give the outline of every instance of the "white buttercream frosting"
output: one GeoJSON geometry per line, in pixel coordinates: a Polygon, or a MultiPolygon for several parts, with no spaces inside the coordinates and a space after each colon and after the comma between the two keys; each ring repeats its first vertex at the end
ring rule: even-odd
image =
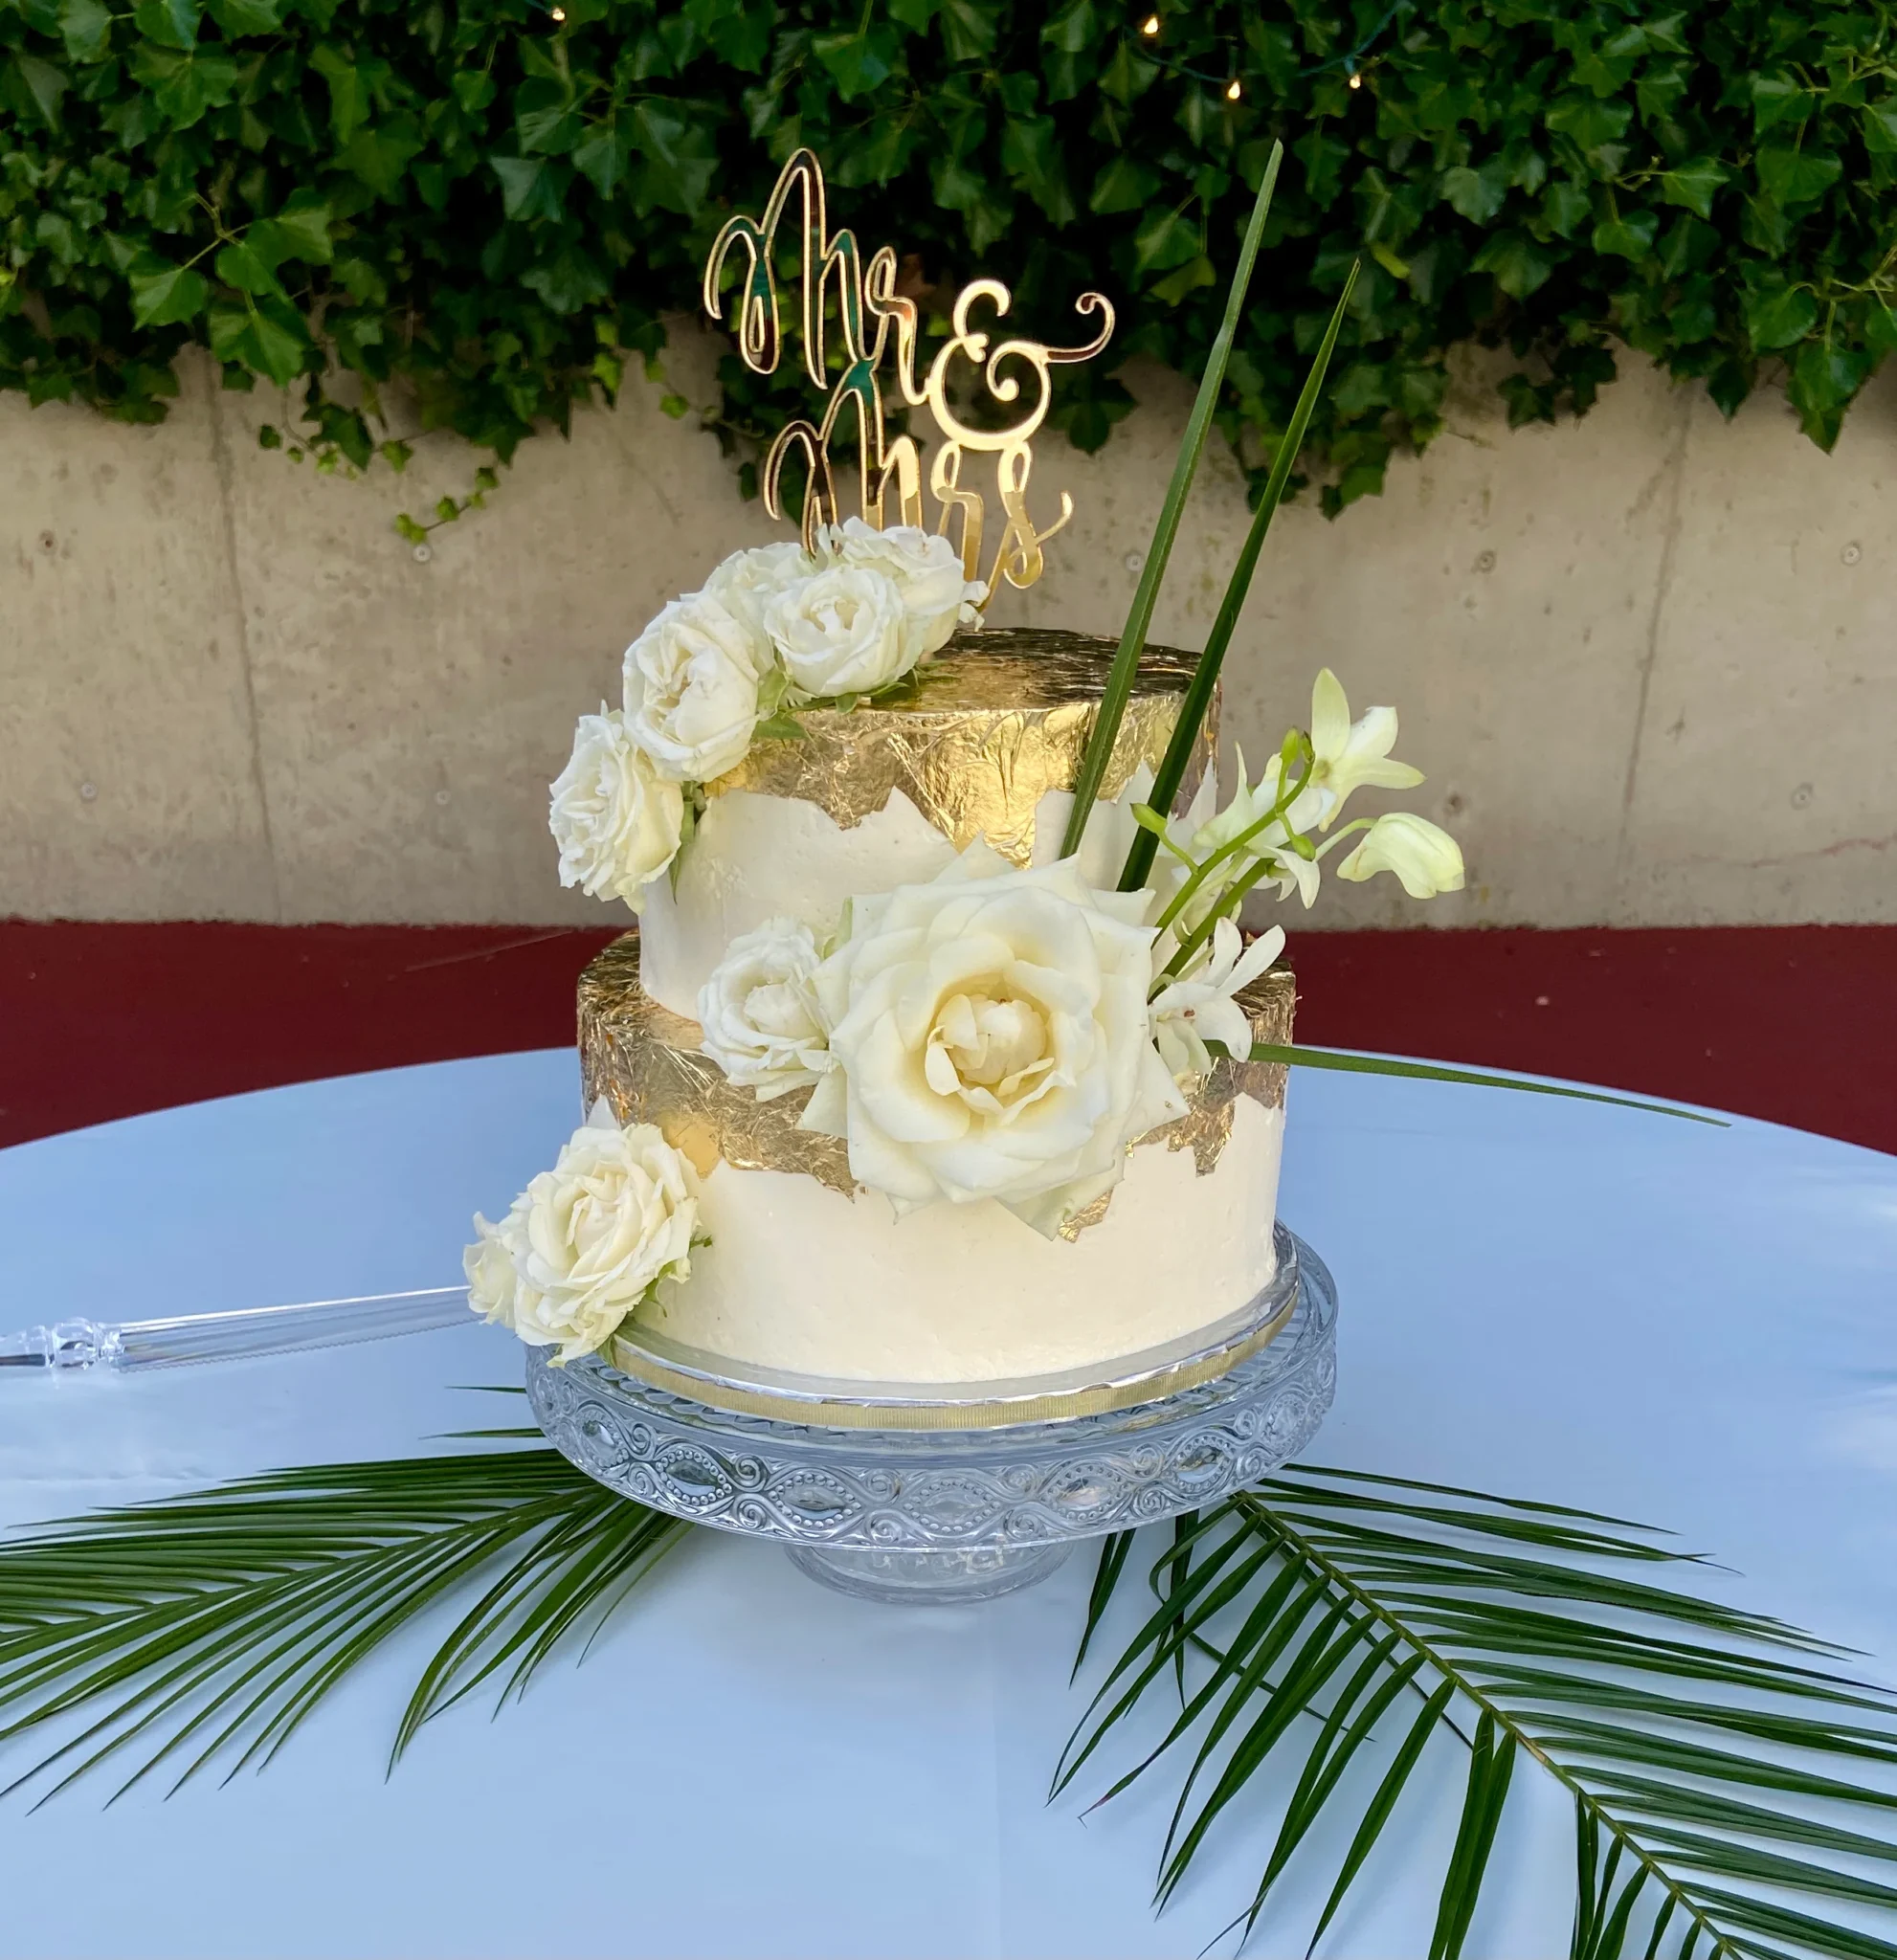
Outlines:
{"type": "Polygon", "coordinates": [[[757,930],[772,918],[792,918],[822,937],[834,928],[843,904],[852,895],[883,893],[904,883],[926,883],[956,858],[954,847],[900,790],[891,792],[883,810],[846,829],[811,801],[739,790],[713,798],[679,861],[676,890],[662,879],[648,888],[641,924],[641,981],[650,996],[674,1013],[695,1016],[701,991],[735,938],[757,930]]]}
{"type": "Polygon", "coordinates": [[[701,1185],[700,1220],[711,1242],[693,1250],[690,1282],[665,1286],[635,1318],[692,1346],[780,1370],[867,1380],[931,1382],[993,1380],[1072,1369],[1139,1351],[1197,1330],[1247,1303],[1274,1273],[1272,1237],[1284,1114],[1242,1096],[1235,1105],[1233,1133],[1213,1171],[1198,1175],[1192,1152],[1155,1144],[1137,1147],[1106,1215],[1071,1241],[1043,1238],[993,1201],[926,1206],[899,1220],[886,1199],[867,1192],[849,1197],[805,1175],[715,1164],[701,1185]]]}

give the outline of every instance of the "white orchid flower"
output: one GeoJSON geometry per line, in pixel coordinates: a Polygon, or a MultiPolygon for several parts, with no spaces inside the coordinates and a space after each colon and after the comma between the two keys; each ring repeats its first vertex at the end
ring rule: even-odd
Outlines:
{"type": "Polygon", "coordinates": [[[1310,784],[1328,792],[1328,801],[1317,822],[1319,830],[1327,830],[1348,797],[1358,787],[1407,789],[1423,782],[1421,771],[1389,758],[1398,733],[1397,712],[1391,706],[1373,706],[1353,724],[1344,690],[1332,670],[1324,668],[1313,684],[1310,736],[1315,758],[1310,784]]]}
{"type": "MultiPolygon", "coordinates": [[[[1219,898],[1261,862],[1267,862],[1266,880],[1274,884],[1281,900],[1296,892],[1307,909],[1314,902],[1320,883],[1319,866],[1291,847],[1290,837],[1322,825],[1330,811],[1329,791],[1306,784],[1281,815],[1252,836],[1205,881],[1179,923],[1188,930],[1204,918],[1219,898]]],[[[1175,841],[1198,864],[1258,825],[1277,804],[1283,792],[1283,757],[1273,754],[1257,783],[1251,784],[1241,749],[1238,754],[1239,786],[1224,809],[1175,841]]]]}
{"type": "Polygon", "coordinates": [[[1380,871],[1394,872],[1410,897],[1420,900],[1464,887],[1464,864],[1459,845],[1450,835],[1429,820],[1409,813],[1397,812],[1378,816],[1337,869],[1338,878],[1363,882],[1380,871]]]}
{"type": "Polygon", "coordinates": [[[1249,1019],[1234,996],[1274,965],[1285,944],[1283,928],[1273,927],[1246,947],[1238,926],[1228,918],[1220,918],[1195,969],[1168,985],[1149,1004],[1153,1038],[1161,1058],[1174,1080],[1209,1072],[1214,1062],[1206,1043],[1216,1040],[1233,1056],[1248,1055],[1253,1037],[1249,1019]]]}

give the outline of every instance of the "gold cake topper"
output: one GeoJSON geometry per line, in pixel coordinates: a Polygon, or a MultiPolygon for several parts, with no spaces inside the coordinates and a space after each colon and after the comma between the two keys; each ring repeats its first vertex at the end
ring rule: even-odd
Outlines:
{"type": "Polygon", "coordinates": [[[884,244],[863,264],[853,232],[828,233],[822,170],[813,151],[801,147],[787,161],[761,219],[736,214],[722,227],[704,269],[703,303],[712,320],[724,320],[723,277],[734,248],[747,255],[736,301],[736,336],[741,356],[752,372],[770,375],[779,364],[783,334],[773,257],[777,231],[793,197],[800,197],[799,319],[805,371],[828,399],[820,425],[799,417],[778,432],[764,460],[761,488],[770,516],[782,518],[781,479],[786,457],[800,453],[807,470],[801,526],[806,549],[815,546],[818,526],[842,521],[829,443],[847,412],[854,408],[861,517],[869,523],[925,524],[918,446],[907,434],[888,436],[879,372],[894,328],[896,381],[906,406],[929,409],[944,437],[931,458],[927,488],[941,509],[936,529],[946,536],[958,513],[964,576],[979,580],[987,506],[984,493],[962,480],[965,453],[993,453],[1004,525],[985,577],[991,598],[1000,576],[1024,589],[1041,575],[1043,544],[1070,522],[1074,503],[1063,489],[1059,519],[1038,530],[1026,506],[1032,441],[1051,407],[1050,367],[1085,361],[1102,352],[1114,329],[1114,309],[1102,293],[1084,292],[1075,302],[1078,313],[1101,316],[1098,335],[1084,346],[1056,348],[1020,337],[996,340],[992,329],[972,324],[973,308],[985,302],[998,321],[1012,302],[1005,283],[979,278],[959,291],[950,313],[952,336],[934,357],[920,387],[914,373],[919,321],[914,301],[899,293],[896,251],[884,244]],[[1024,363],[1034,377],[1035,393],[1011,426],[989,430],[961,421],[948,400],[951,365],[967,361],[993,401],[1009,406],[1022,399],[1022,380],[1010,367],[1024,363]],[[827,363],[826,301],[834,293],[844,365],[833,383],[827,363]]]}

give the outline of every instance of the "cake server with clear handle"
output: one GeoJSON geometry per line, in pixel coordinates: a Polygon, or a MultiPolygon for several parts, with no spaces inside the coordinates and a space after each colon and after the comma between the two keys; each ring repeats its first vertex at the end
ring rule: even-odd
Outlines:
{"type": "Polygon", "coordinates": [[[76,1319],[0,1335],[0,1370],[51,1373],[124,1372],[326,1348],[469,1323],[468,1294],[463,1285],[108,1324],[76,1319]]]}

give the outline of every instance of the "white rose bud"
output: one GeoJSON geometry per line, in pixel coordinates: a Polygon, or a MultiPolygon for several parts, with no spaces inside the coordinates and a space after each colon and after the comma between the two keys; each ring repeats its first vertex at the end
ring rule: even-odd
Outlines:
{"type": "Polygon", "coordinates": [[[764,610],[765,623],[779,658],[795,688],[810,697],[871,692],[897,680],[915,664],[916,655],[909,651],[907,621],[896,583],[878,570],[833,565],[783,590],[764,610]]]}
{"type": "Polygon", "coordinates": [[[965,580],[960,556],[947,538],[906,524],[878,530],[857,516],[826,532],[820,547],[827,558],[847,567],[877,570],[893,582],[904,606],[906,664],[910,666],[944,647],[958,626],[978,624],[977,605],[988,595],[985,584],[965,580]]]}
{"type": "Polygon", "coordinates": [[[602,705],[599,714],[580,717],[572,756],[551,788],[549,828],[560,849],[560,882],[598,898],[621,898],[637,913],[645,886],[666,869],[680,847],[684,802],[678,784],[660,779],[649,759],[633,741],[622,715],[602,705]]]}
{"type": "Polygon", "coordinates": [[[798,542],[786,541],[736,552],[725,560],[706,582],[703,592],[732,612],[760,647],[769,643],[763,618],[766,606],[781,592],[810,576],[819,568],[798,542]]]}
{"type": "Polygon", "coordinates": [[[748,751],[758,714],[758,684],[769,664],[769,652],[722,603],[701,592],[669,603],[626,652],[624,667],[626,721],[633,738],[646,753],[659,775],[674,782],[707,782],[738,765],[748,751]]]}
{"type": "Polygon", "coordinates": [[[698,1001],[703,1050],[715,1060],[730,1080],[752,1086],[763,1102],[810,1082],[833,1065],[812,982],[821,959],[812,929],[792,918],[773,918],[755,930],[736,938],[701,991],[698,1001]]]}
{"type": "Polygon", "coordinates": [[[500,1225],[476,1215],[477,1241],[463,1254],[472,1307],[490,1321],[507,1325],[530,1346],[559,1345],[558,1366],[601,1347],[661,1278],[686,1278],[698,1213],[696,1177],[688,1161],[650,1124],[621,1129],[603,1099],[564,1147],[554,1169],[535,1177],[500,1225]]]}
{"type": "Polygon", "coordinates": [[[1150,1040],[1147,1008],[1153,929],[1139,923],[1149,895],[1092,892],[1071,859],[1018,872],[978,843],[935,881],[852,902],[849,939],[818,969],[815,985],[837,1067],[818,1080],[802,1125],[846,1138],[854,1176],[891,1197],[899,1213],[942,1197],[960,1204],[993,1197],[1044,1235],[1120,1181],[1131,1141],[1187,1108],[1150,1040]]]}

